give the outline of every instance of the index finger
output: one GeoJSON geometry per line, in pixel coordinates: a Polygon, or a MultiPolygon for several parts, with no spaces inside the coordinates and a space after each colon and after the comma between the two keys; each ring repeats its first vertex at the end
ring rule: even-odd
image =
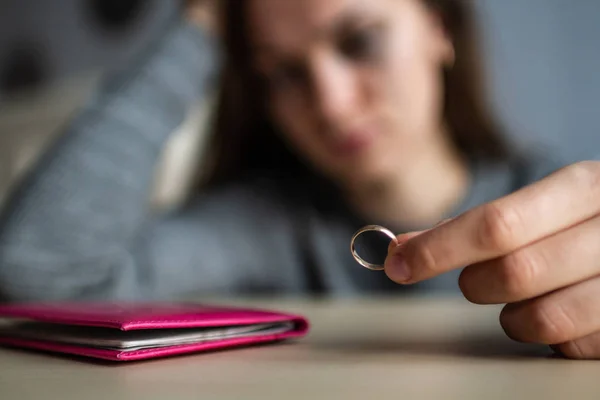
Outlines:
{"type": "Polygon", "coordinates": [[[413,283],[430,278],[454,269],[501,256],[595,216],[600,212],[600,163],[590,162],[581,162],[564,168],[533,184],[502,198],[475,208],[446,223],[425,232],[390,250],[385,262],[385,273],[393,280],[399,283],[413,283]]]}

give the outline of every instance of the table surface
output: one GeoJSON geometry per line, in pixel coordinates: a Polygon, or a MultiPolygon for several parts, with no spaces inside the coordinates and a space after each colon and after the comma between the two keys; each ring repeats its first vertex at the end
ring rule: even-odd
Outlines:
{"type": "Polygon", "coordinates": [[[312,322],[312,330],[305,339],[277,344],[132,363],[104,363],[12,349],[0,349],[0,399],[162,399],[353,399],[382,398],[505,399],[600,398],[600,361],[573,361],[554,357],[547,347],[514,343],[505,337],[498,323],[498,306],[474,306],[462,299],[423,299],[319,300],[238,300],[225,303],[257,306],[305,314],[312,322]]]}

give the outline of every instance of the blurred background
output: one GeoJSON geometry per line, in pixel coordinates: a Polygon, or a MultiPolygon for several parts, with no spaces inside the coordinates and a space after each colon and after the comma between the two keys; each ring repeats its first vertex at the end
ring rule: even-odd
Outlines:
{"type": "MultiPolygon", "coordinates": [[[[0,0],[0,206],[13,185],[60,130],[64,123],[91,92],[101,76],[126,65],[159,36],[165,27],[180,11],[181,3],[175,0],[0,0]]],[[[598,120],[600,93],[600,52],[597,41],[600,36],[600,0],[475,0],[482,18],[483,38],[496,110],[516,139],[523,143],[540,143],[559,150],[567,162],[597,157],[600,152],[600,124],[598,120]]],[[[186,173],[202,154],[203,137],[212,99],[207,99],[191,112],[189,118],[174,135],[158,171],[153,200],[158,207],[173,205],[184,197],[190,180],[186,173]]]]}

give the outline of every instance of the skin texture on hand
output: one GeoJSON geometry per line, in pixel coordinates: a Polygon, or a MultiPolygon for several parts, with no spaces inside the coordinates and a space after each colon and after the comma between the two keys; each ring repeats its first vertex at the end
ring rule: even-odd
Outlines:
{"type": "Polygon", "coordinates": [[[397,283],[410,284],[425,280],[454,269],[463,268],[459,281],[460,290],[468,300],[477,304],[506,304],[500,316],[501,325],[509,337],[519,341],[552,345],[555,350],[570,358],[600,358],[600,236],[600,162],[585,161],[566,167],[544,179],[507,196],[476,208],[426,231],[406,234],[398,237],[399,245],[390,247],[385,266],[386,274],[397,283]]]}

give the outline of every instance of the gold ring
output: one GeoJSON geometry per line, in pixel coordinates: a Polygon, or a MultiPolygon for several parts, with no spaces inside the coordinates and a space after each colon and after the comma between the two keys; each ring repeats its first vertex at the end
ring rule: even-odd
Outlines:
{"type": "Polygon", "coordinates": [[[353,236],[351,240],[350,249],[353,256],[356,261],[361,265],[366,268],[370,270],[379,271],[384,270],[384,266],[370,263],[361,258],[358,254],[355,247],[355,242],[358,237],[364,233],[369,232],[377,232],[382,233],[386,235],[394,241],[397,241],[396,237],[393,232],[381,226],[375,225],[369,225],[362,228],[356,232],[353,236]]]}

